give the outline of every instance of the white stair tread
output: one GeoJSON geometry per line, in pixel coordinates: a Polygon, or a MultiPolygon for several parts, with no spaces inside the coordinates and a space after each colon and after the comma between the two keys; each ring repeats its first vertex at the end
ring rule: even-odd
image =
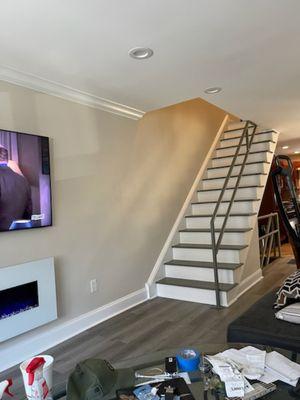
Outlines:
{"type": "MultiPolygon", "coordinates": [[[[271,130],[267,130],[269,131],[255,132],[254,136],[266,134],[271,133],[276,133],[278,132],[271,130]]],[[[223,141],[239,139],[241,138],[241,134],[240,136],[233,136],[228,138],[224,138],[220,140],[223,141]]],[[[243,129],[233,129],[235,130],[229,130],[223,132],[226,133],[242,130],[243,129]]],[[[254,142],[252,143],[256,143],[258,142],[254,142]]],[[[252,135],[251,133],[250,136],[252,135]]]]}
{"type": "MultiPolygon", "coordinates": [[[[251,176],[268,175],[265,173],[259,172],[257,173],[249,173],[243,174],[240,176],[244,177],[247,176],[251,176]]],[[[207,181],[219,179],[225,179],[228,177],[226,176],[222,176],[220,177],[204,178],[203,177],[202,181],[207,181]]],[[[240,175],[231,175],[230,178],[236,178],[240,175]]]]}
{"type": "MultiPolygon", "coordinates": [[[[260,199],[254,198],[250,199],[234,199],[234,202],[253,202],[260,201],[260,199]]],[[[195,202],[191,203],[192,205],[203,204],[216,204],[217,202],[217,200],[213,201],[207,201],[195,202]]],[[[222,200],[221,203],[228,203],[231,201],[229,200],[222,200]]]]}
{"type": "MultiPolygon", "coordinates": [[[[266,161],[257,161],[255,162],[247,162],[246,161],[245,166],[247,165],[262,164],[270,164],[270,162],[266,161]]],[[[229,164],[228,166],[224,166],[210,167],[206,169],[212,171],[210,170],[221,169],[228,168],[229,170],[230,166],[229,164]]],[[[244,164],[240,163],[239,164],[235,164],[234,167],[242,166],[244,164]]]]}
{"type": "MultiPolygon", "coordinates": [[[[238,131],[243,131],[244,129],[244,127],[237,127],[239,128],[230,129],[223,131],[226,133],[238,131]]],[[[278,133],[278,132],[272,129],[268,129],[264,131],[259,130],[261,131],[254,133],[256,134],[260,134],[267,133],[271,132],[278,133]]],[[[249,125],[249,128],[254,127],[253,125],[249,125]]]]}
{"type": "MultiPolygon", "coordinates": [[[[175,259],[165,262],[165,265],[178,266],[186,267],[207,268],[214,268],[214,264],[211,262],[198,261],[194,261],[182,260],[175,259]]],[[[219,261],[218,265],[218,269],[234,270],[242,266],[244,264],[240,263],[220,263],[219,261]]]]}
{"type": "MultiPolygon", "coordinates": [[[[273,154],[273,152],[269,150],[261,150],[259,151],[251,151],[247,154],[251,155],[250,154],[267,153],[273,154]]],[[[231,154],[231,155],[222,156],[218,156],[212,157],[212,160],[219,159],[228,158],[232,158],[235,156],[231,154]]],[[[239,153],[238,156],[242,156],[246,155],[246,153],[239,153]]],[[[216,150],[221,150],[225,148],[220,148],[216,150]]]]}
{"type": "MultiPolygon", "coordinates": [[[[225,228],[225,232],[230,233],[241,233],[248,232],[252,230],[252,228],[225,228]]],[[[189,229],[183,229],[178,231],[181,232],[191,233],[195,232],[211,232],[211,229],[209,228],[203,228],[199,229],[187,228],[189,229]]],[[[221,230],[221,228],[216,228],[215,230],[216,232],[220,232],[221,230]]]]}
{"type": "MultiPolygon", "coordinates": [[[[183,248],[192,249],[190,248],[197,249],[212,249],[212,245],[210,244],[202,244],[184,243],[180,243],[176,245],[171,246],[173,247],[171,248],[183,248]]],[[[222,244],[224,245],[220,245],[219,249],[222,250],[242,250],[248,247],[248,245],[228,245],[222,244]]]]}
{"type": "MultiPolygon", "coordinates": [[[[195,215],[188,215],[184,218],[204,218],[213,217],[213,215],[211,214],[197,214],[195,215]]],[[[238,217],[239,216],[253,216],[257,214],[258,213],[252,212],[254,213],[230,213],[230,217],[234,216],[238,217]]],[[[225,214],[217,214],[217,217],[224,217],[227,215],[225,214]]]]}
{"type": "MultiPolygon", "coordinates": [[[[251,188],[262,188],[265,186],[261,185],[242,185],[244,186],[239,186],[238,189],[251,188]]],[[[221,188],[215,188],[211,189],[200,189],[196,192],[200,192],[215,191],[220,191],[223,189],[221,188]]],[[[235,186],[231,187],[227,187],[225,190],[235,189],[235,186]]]]}
{"type": "MultiPolygon", "coordinates": [[[[240,145],[236,144],[238,145],[233,145],[221,147],[216,148],[216,150],[221,150],[233,148],[236,148],[240,145]]],[[[254,142],[250,145],[256,144],[269,143],[276,143],[275,141],[271,140],[262,140],[264,141],[254,142]]],[[[245,147],[247,145],[245,144],[241,144],[241,147],[245,147]]]]}
{"type": "MultiPolygon", "coordinates": [[[[164,278],[156,282],[158,284],[166,285],[179,286],[188,288],[192,288],[210,290],[215,290],[217,285],[213,282],[202,281],[174,278],[167,277],[169,278],[164,278]]],[[[220,291],[225,291],[225,292],[229,291],[234,288],[238,284],[219,283],[219,287],[220,291]]]]}

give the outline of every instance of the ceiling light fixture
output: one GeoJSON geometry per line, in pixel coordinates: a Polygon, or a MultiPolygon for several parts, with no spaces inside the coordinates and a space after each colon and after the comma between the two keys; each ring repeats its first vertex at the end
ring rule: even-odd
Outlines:
{"type": "Polygon", "coordinates": [[[281,147],[283,148],[281,149],[285,149],[284,150],[289,148],[290,147],[286,145],[281,147]]]}
{"type": "Polygon", "coordinates": [[[218,87],[211,87],[206,89],[203,91],[207,94],[216,94],[222,91],[222,88],[218,87]]]}
{"type": "Polygon", "coordinates": [[[294,154],[299,154],[300,152],[300,151],[294,151],[294,154]]]}
{"type": "Polygon", "coordinates": [[[141,60],[150,58],[153,54],[153,50],[149,48],[143,47],[137,47],[132,49],[131,49],[128,54],[133,58],[136,59],[141,60]]]}

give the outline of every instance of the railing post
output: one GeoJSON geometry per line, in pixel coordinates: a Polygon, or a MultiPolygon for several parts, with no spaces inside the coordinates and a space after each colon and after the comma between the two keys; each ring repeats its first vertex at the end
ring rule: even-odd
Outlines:
{"type": "Polygon", "coordinates": [[[279,255],[280,259],[282,257],[281,246],[280,231],[279,216],[277,212],[276,214],[276,228],[278,232],[277,233],[277,239],[279,255]]]}
{"type": "Polygon", "coordinates": [[[273,244],[275,239],[274,257],[278,256],[277,255],[276,246],[278,250],[279,257],[281,257],[280,229],[278,213],[272,213],[258,217],[258,221],[263,220],[267,220],[266,225],[266,231],[263,235],[259,237],[259,244],[260,250],[261,266],[262,268],[269,263],[271,253],[273,244]],[[266,264],[264,263],[266,259],[266,264]]]}
{"type": "Polygon", "coordinates": [[[220,308],[221,306],[220,291],[219,284],[218,267],[218,263],[217,259],[218,251],[216,245],[215,228],[214,224],[214,220],[212,218],[211,223],[211,227],[212,247],[212,251],[214,270],[214,277],[216,288],[215,286],[216,300],[216,304],[217,308],[220,308]]]}

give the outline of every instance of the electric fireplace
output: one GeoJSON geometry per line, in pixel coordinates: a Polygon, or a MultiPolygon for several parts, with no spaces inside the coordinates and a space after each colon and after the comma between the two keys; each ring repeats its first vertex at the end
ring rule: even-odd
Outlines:
{"type": "Polygon", "coordinates": [[[6,289],[0,291],[0,319],[8,318],[14,315],[28,310],[35,307],[39,307],[38,294],[38,281],[27,283],[10,288],[6,289]]]}
{"type": "Polygon", "coordinates": [[[0,268],[0,342],[42,325],[57,318],[56,298],[54,264],[53,258],[50,258],[4,268],[0,268]]]}

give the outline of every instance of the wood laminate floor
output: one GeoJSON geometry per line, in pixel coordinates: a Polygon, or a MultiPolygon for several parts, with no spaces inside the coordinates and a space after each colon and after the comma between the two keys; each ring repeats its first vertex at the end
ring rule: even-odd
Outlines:
{"type": "MultiPolygon", "coordinates": [[[[230,307],[219,310],[206,305],[162,298],[156,298],[141,304],[115,317],[100,324],[65,342],[47,351],[47,354],[53,355],[55,359],[54,370],[54,378],[56,382],[64,381],[77,362],[90,357],[99,357],[109,360],[113,364],[125,359],[162,349],[193,345],[226,343],[226,332],[228,324],[269,291],[279,286],[287,275],[295,270],[295,265],[287,263],[293,256],[285,255],[284,257],[275,261],[269,266],[264,268],[264,279],[257,284],[243,295],[230,307]]],[[[14,378],[14,392],[17,399],[21,398],[22,383],[18,367],[14,367],[0,374],[0,381],[9,377],[14,378]]]]}

